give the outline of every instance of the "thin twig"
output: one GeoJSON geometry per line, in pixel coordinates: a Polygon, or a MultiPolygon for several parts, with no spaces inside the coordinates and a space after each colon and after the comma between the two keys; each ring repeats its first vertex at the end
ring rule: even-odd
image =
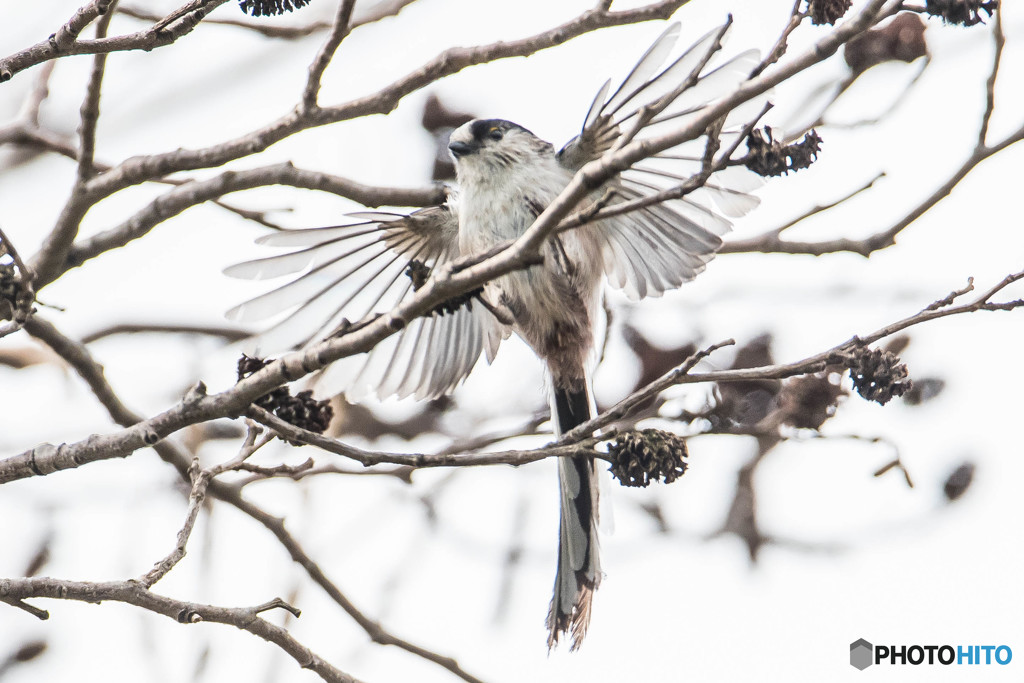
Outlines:
{"type": "Polygon", "coordinates": [[[559,444],[571,444],[590,437],[593,433],[626,416],[632,408],[649,400],[665,389],[678,383],[702,360],[721,348],[735,344],[735,340],[729,339],[710,346],[690,356],[679,366],[648,385],[634,392],[611,408],[564,434],[559,440],[559,444]]]}
{"type": "Polygon", "coordinates": [[[187,543],[197,520],[199,511],[202,506],[210,479],[210,473],[200,469],[198,458],[194,458],[190,472],[192,479],[192,486],[189,497],[185,522],[177,537],[176,545],[172,552],[155,564],[151,570],[137,580],[142,587],[149,589],[170,572],[185,555],[187,543]]]}
{"type": "Polygon", "coordinates": [[[842,238],[812,242],[804,242],[774,239],[769,235],[745,241],[727,243],[722,249],[722,253],[754,251],[764,253],[780,253],[820,255],[839,252],[852,252],[867,257],[874,252],[893,246],[899,234],[951,193],[970,172],[982,162],[1024,139],[1024,125],[998,143],[975,150],[953,174],[927,198],[911,210],[901,219],[891,226],[862,239],[842,238]]]}
{"type": "Polygon", "coordinates": [[[250,423],[238,456],[232,460],[217,466],[201,470],[198,458],[194,458],[189,470],[192,482],[185,522],[178,534],[175,548],[164,558],[155,564],[151,570],[136,581],[148,590],[170,572],[185,556],[187,544],[206,496],[207,490],[212,479],[225,471],[233,470],[244,464],[249,457],[272,439],[272,435],[264,434],[260,436],[262,430],[257,426],[250,423]]]}
{"type": "MultiPolygon", "coordinates": [[[[207,18],[203,24],[235,27],[245,29],[270,38],[293,40],[331,29],[334,24],[324,21],[315,21],[305,26],[290,26],[259,22],[253,22],[231,19],[207,18]]],[[[369,10],[361,11],[361,5],[357,5],[358,12],[353,13],[350,31],[395,15],[417,0],[392,0],[388,2],[377,2],[369,10]]],[[[117,12],[141,20],[154,22],[161,20],[161,15],[139,7],[119,7],[117,12]]]]}
{"type": "Polygon", "coordinates": [[[70,20],[56,31],[48,40],[56,50],[66,50],[68,46],[76,40],[81,31],[99,16],[104,15],[111,0],[93,0],[86,5],[80,8],[70,20]]]}
{"type": "Polygon", "coordinates": [[[30,125],[38,128],[41,106],[49,96],[49,82],[55,66],[56,62],[49,62],[39,71],[33,88],[25,102],[18,118],[26,122],[30,125]]]}
{"type": "MultiPolygon", "coordinates": [[[[86,95],[80,109],[81,122],[79,129],[80,141],[78,161],[77,183],[84,183],[93,175],[97,125],[99,120],[101,91],[105,70],[107,54],[96,54],[93,59],[93,65],[86,91],[86,95]]],[[[101,39],[106,37],[110,22],[114,13],[110,10],[115,8],[118,0],[112,0],[96,24],[96,38],[101,39]]]]}
{"type": "Polygon", "coordinates": [[[190,21],[195,22],[202,19],[209,10],[206,6],[206,0],[189,0],[188,2],[155,22],[151,30],[158,32],[164,31],[168,27],[180,20],[184,20],[189,21],[190,14],[192,18],[190,21]]]}
{"type": "Polygon", "coordinates": [[[865,184],[845,195],[829,203],[817,205],[780,226],[754,237],[742,240],[732,240],[726,243],[719,253],[735,253],[755,251],[759,248],[777,243],[782,233],[809,218],[813,216],[833,208],[853,198],[871,188],[886,175],[884,171],[879,173],[865,184]]]}
{"type": "Polygon", "coordinates": [[[318,107],[318,96],[320,91],[323,74],[333,58],[340,44],[349,33],[351,16],[355,0],[341,0],[338,7],[330,35],[319,51],[309,69],[309,76],[302,97],[302,107],[308,111],[318,107]]]}
{"type": "Polygon", "coordinates": [[[719,139],[710,127],[706,133],[707,141],[700,171],[681,184],[636,199],[618,203],[608,206],[588,206],[567,217],[559,225],[556,231],[560,232],[582,226],[588,223],[634,212],[669,201],[682,198],[705,185],[713,173],[728,167],[732,156],[758,122],[773,106],[767,102],[757,116],[748,122],[727,150],[715,161],[714,156],[718,153],[719,139]]]}
{"type": "Polygon", "coordinates": [[[986,149],[987,136],[991,118],[995,108],[995,89],[998,72],[1005,43],[1005,36],[1002,29],[1002,11],[997,11],[992,31],[994,45],[993,64],[988,78],[986,82],[986,105],[979,128],[976,150],[986,149]]]}
{"type": "Polygon", "coordinates": [[[800,7],[805,0],[795,0],[791,10],[788,22],[776,42],[763,59],[751,73],[751,77],[757,76],[770,66],[775,63],[784,56],[788,47],[788,40],[793,31],[800,25],[807,14],[800,11],[800,7]]]}
{"type": "Polygon", "coordinates": [[[880,180],[886,176],[885,172],[881,171],[866,183],[853,191],[833,201],[826,204],[820,204],[810,209],[796,218],[791,220],[771,232],[778,235],[810,217],[833,208],[845,202],[870,189],[880,180]]]}
{"type": "Polygon", "coordinates": [[[83,344],[90,344],[105,338],[118,335],[151,333],[156,334],[181,334],[193,336],[208,336],[220,338],[227,342],[234,342],[241,341],[250,337],[251,333],[234,327],[190,324],[152,323],[122,323],[98,330],[82,337],[80,341],[83,344]]]}
{"type": "Polygon", "coordinates": [[[394,453],[363,450],[329,437],[299,428],[284,421],[254,404],[247,409],[246,416],[276,432],[289,441],[295,441],[315,446],[323,450],[355,460],[366,466],[385,464],[399,465],[419,469],[424,468],[505,465],[519,466],[552,457],[571,456],[603,456],[594,450],[595,445],[611,437],[607,433],[600,438],[592,437],[561,445],[550,445],[537,449],[482,452],[427,454],[421,453],[394,453]]]}
{"type": "Polygon", "coordinates": [[[266,467],[244,463],[236,468],[242,471],[251,472],[252,476],[239,480],[236,484],[242,488],[257,482],[277,478],[288,478],[294,481],[298,481],[310,477],[328,474],[335,474],[349,476],[384,476],[396,478],[406,484],[412,484],[412,474],[416,469],[408,466],[400,466],[384,469],[351,469],[332,464],[324,465],[316,465],[312,458],[308,458],[305,462],[293,466],[285,465],[266,467]]]}

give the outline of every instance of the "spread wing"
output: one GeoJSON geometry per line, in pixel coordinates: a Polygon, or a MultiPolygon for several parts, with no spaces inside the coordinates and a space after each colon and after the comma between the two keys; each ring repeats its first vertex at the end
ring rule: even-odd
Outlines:
{"type": "MultiPolygon", "coordinates": [[[[293,276],[288,282],[234,308],[226,314],[231,319],[250,323],[288,314],[256,339],[262,351],[295,348],[333,333],[344,319],[357,320],[368,314],[389,310],[415,289],[412,277],[406,272],[415,260],[431,269],[458,256],[458,218],[451,203],[406,214],[364,212],[350,215],[362,221],[344,225],[277,232],[256,240],[265,246],[290,247],[292,251],[231,266],[224,271],[229,276],[255,280],[293,276]]],[[[351,399],[372,391],[382,398],[387,396],[433,398],[450,391],[469,374],[484,350],[490,363],[508,332],[479,301],[470,301],[453,312],[417,318],[399,333],[391,336],[365,355],[334,362],[317,381],[324,393],[345,392],[351,399]]]]}
{"type": "MultiPolygon", "coordinates": [[[[727,217],[741,216],[755,207],[759,200],[746,193],[761,183],[752,173],[734,168],[713,174],[704,186],[681,199],[671,200],[600,221],[585,228],[601,246],[605,270],[610,282],[633,298],[659,294],[697,276],[722,245],[722,237],[732,226],[727,217]]],[[[609,97],[610,81],[601,88],[588,111],[581,132],[558,153],[559,163],[573,173],[613,148],[646,105],[656,103],[665,107],[643,127],[637,137],[679,126],[747,78],[757,63],[757,51],[745,52],[714,68],[709,67],[728,25],[708,33],[659,71],[672,51],[681,28],[674,23],[654,42],[616,90],[609,97]]],[[[700,171],[705,141],[700,139],[670,149],[633,166],[609,186],[614,190],[612,204],[639,199],[682,184],[700,171]]],[[[725,132],[721,135],[724,147],[736,134],[725,132]]]]}

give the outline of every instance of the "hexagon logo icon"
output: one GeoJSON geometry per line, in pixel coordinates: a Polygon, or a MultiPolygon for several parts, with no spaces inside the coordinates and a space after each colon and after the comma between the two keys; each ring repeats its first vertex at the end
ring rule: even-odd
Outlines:
{"type": "Polygon", "coordinates": [[[850,644],[850,664],[857,669],[862,671],[873,664],[873,644],[862,638],[850,644]]]}

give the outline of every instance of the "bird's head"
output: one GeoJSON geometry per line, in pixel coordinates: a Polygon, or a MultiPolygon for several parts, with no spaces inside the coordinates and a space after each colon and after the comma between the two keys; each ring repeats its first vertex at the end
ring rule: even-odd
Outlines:
{"type": "Polygon", "coordinates": [[[476,119],[461,126],[451,134],[448,147],[460,176],[467,172],[497,171],[503,168],[508,169],[549,157],[553,154],[552,146],[518,124],[500,119],[476,119]]]}

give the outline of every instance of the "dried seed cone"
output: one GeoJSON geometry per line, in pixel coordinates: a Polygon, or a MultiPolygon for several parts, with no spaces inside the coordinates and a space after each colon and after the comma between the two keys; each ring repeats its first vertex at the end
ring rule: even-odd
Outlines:
{"type": "Polygon", "coordinates": [[[646,487],[653,481],[662,481],[670,484],[684,474],[687,468],[686,458],[688,454],[684,439],[672,433],[655,429],[647,429],[639,431],[632,431],[621,435],[612,442],[608,452],[613,462],[609,472],[625,486],[636,487],[646,487]]]}

